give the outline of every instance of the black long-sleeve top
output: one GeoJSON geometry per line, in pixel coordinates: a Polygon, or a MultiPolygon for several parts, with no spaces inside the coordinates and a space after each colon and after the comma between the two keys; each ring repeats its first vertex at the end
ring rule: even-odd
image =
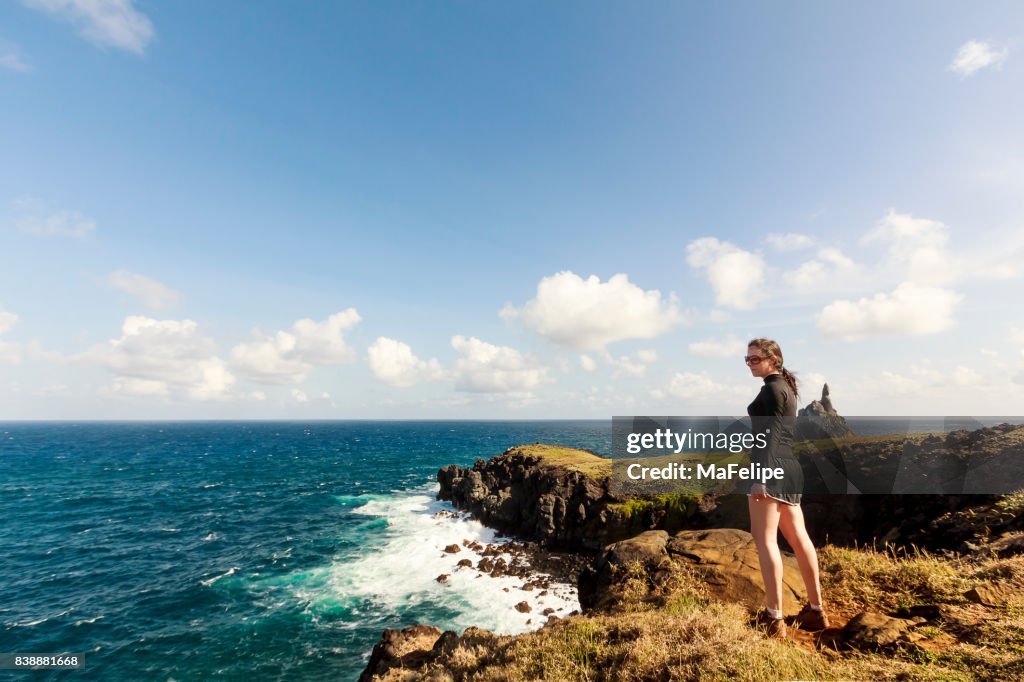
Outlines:
{"type": "Polygon", "coordinates": [[[792,448],[793,432],[795,424],[797,401],[788,383],[781,374],[774,374],[764,378],[764,386],[746,410],[751,418],[752,434],[756,436],[764,432],[767,445],[763,448],[755,445],[751,450],[751,461],[766,467],[770,466],[773,459],[785,457],[793,458],[792,448]]]}

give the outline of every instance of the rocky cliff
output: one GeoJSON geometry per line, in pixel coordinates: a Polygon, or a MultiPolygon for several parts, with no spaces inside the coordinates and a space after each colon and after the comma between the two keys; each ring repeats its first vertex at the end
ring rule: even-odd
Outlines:
{"type": "Polygon", "coordinates": [[[469,511],[487,525],[505,532],[540,542],[550,549],[577,551],[597,550],[609,542],[629,533],[628,518],[613,505],[623,502],[609,492],[610,461],[587,451],[548,445],[536,444],[512,448],[489,460],[479,459],[469,468],[450,465],[442,468],[437,475],[440,486],[439,499],[449,500],[458,508],[469,511]]]}

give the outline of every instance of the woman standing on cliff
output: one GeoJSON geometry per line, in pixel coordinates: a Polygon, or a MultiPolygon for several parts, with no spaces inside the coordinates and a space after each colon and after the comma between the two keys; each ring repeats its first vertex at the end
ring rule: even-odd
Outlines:
{"type": "Polygon", "coordinates": [[[804,629],[820,630],[828,627],[828,619],[822,608],[818,561],[815,549],[807,533],[800,504],[803,485],[802,468],[792,452],[792,440],[796,414],[798,391],[795,375],[784,367],[781,349],[773,339],[759,338],[749,342],[745,361],[752,375],[763,379],[764,386],[747,409],[754,435],[764,434],[766,446],[752,448],[751,461],[765,468],[783,468],[783,479],[752,484],[748,497],[751,531],[758,552],[760,568],[767,596],[767,608],[758,614],[757,622],[764,627],[769,637],[785,637],[786,627],[782,612],[782,582],[783,566],[777,538],[779,530],[795,552],[809,601],[791,622],[804,629]]]}

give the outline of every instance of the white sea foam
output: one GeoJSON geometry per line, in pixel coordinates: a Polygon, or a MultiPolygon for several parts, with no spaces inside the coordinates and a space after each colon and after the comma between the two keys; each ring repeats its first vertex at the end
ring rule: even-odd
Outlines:
{"type": "Polygon", "coordinates": [[[219,580],[223,578],[228,577],[235,574],[239,567],[232,567],[224,573],[205,580],[201,580],[200,583],[205,586],[211,586],[219,580]]]}
{"type": "Polygon", "coordinates": [[[58,618],[68,614],[74,609],[68,609],[53,615],[44,617],[34,620],[10,623],[4,623],[9,627],[33,627],[48,621],[52,618],[58,618]]]}
{"type": "Polygon", "coordinates": [[[508,542],[494,537],[496,532],[463,515],[440,514],[436,512],[453,512],[450,504],[434,500],[436,485],[417,492],[378,496],[351,511],[355,514],[384,518],[388,525],[355,557],[340,557],[331,565],[278,578],[268,578],[263,587],[275,585],[289,589],[315,620],[319,613],[341,610],[358,617],[363,625],[367,620],[394,623],[395,616],[413,609],[420,612],[435,609],[444,614],[444,622],[429,623],[440,627],[461,630],[473,624],[501,634],[515,634],[538,628],[548,619],[540,612],[551,607],[559,617],[579,608],[575,585],[553,582],[543,597],[540,590],[524,591],[520,587],[531,578],[493,577],[474,568],[482,555],[462,545],[463,539],[483,544],[508,542]],[[514,606],[523,600],[531,606],[531,613],[520,613],[514,606]],[[455,544],[461,547],[458,553],[444,553],[445,546],[455,544]],[[475,566],[458,568],[458,561],[469,558],[475,566]],[[450,577],[442,584],[435,579],[443,573],[450,577]]]}
{"type": "Polygon", "coordinates": [[[73,625],[77,627],[85,624],[89,624],[94,623],[99,620],[103,618],[102,614],[91,618],[78,620],[73,625]]]}

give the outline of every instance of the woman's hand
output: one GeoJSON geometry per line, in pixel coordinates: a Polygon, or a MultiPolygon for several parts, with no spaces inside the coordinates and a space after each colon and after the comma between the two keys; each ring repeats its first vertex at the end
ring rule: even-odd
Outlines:
{"type": "Polygon", "coordinates": [[[766,485],[762,483],[754,483],[750,489],[750,495],[754,501],[760,501],[767,500],[768,498],[766,485]]]}

